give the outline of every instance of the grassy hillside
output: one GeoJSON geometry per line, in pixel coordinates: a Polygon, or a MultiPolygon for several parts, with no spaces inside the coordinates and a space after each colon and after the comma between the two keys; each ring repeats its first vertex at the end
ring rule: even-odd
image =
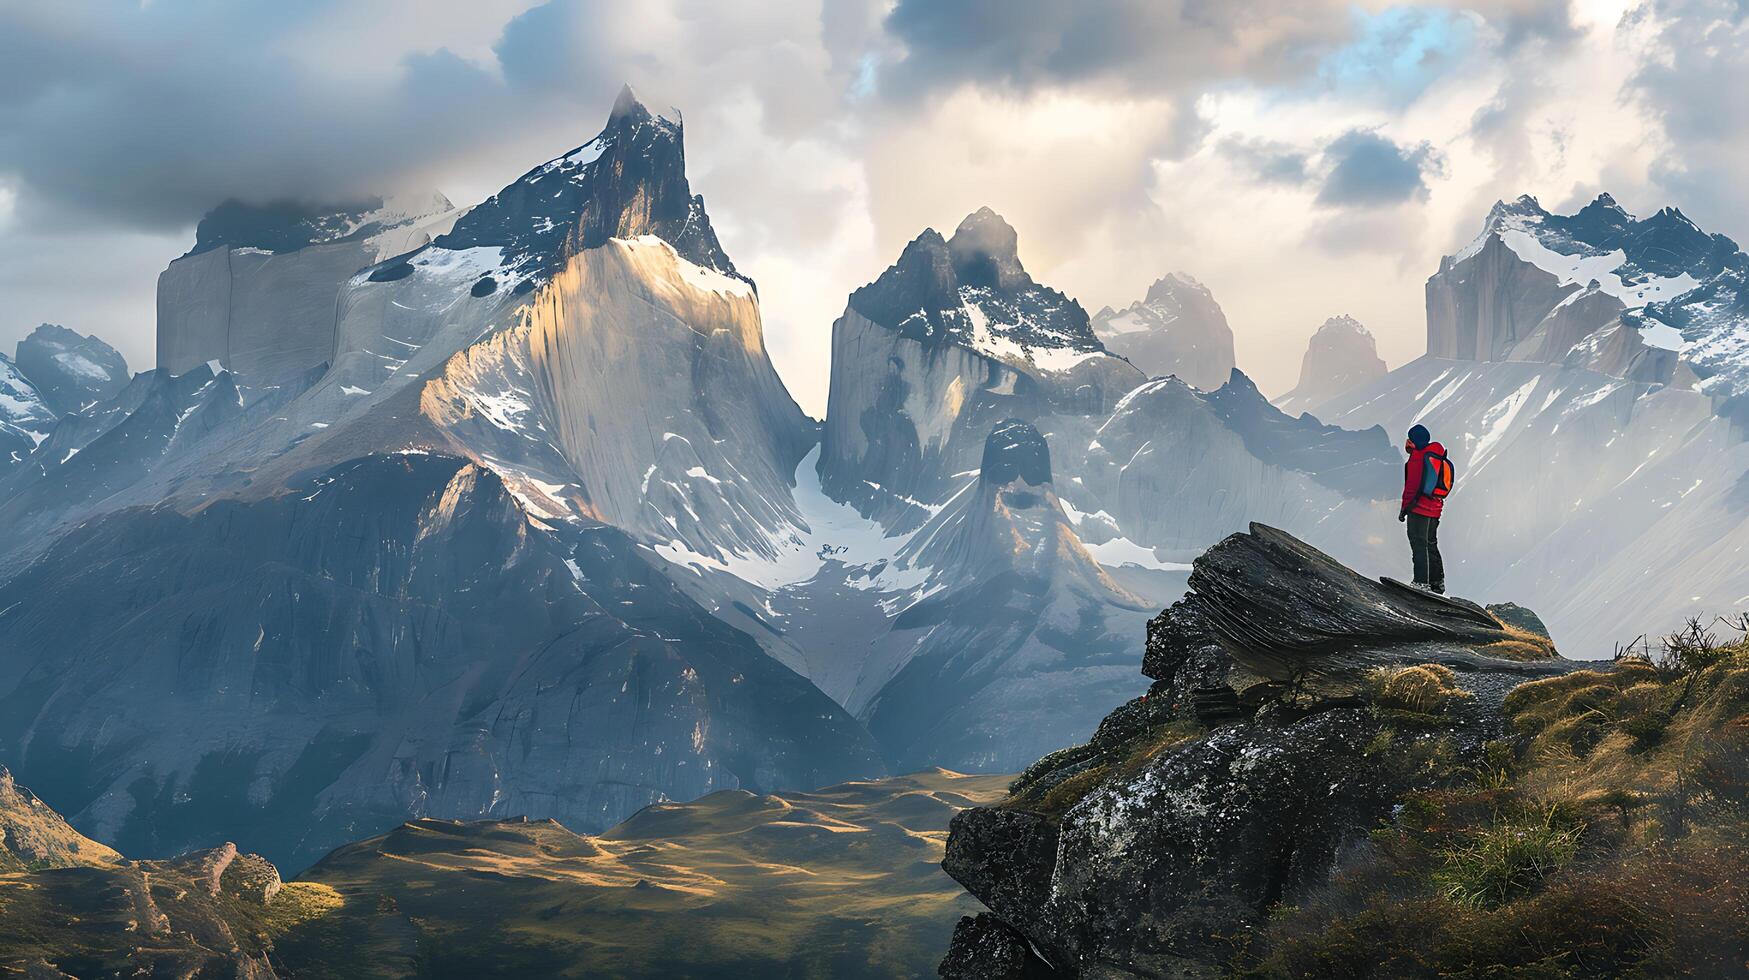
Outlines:
{"type": "MultiPolygon", "coordinates": [[[[1009,778],[936,772],[770,797],[728,790],[691,803],[651,806],[599,838],[576,835],[552,821],[463,822],[420,820],[336,851],[283,888],[271,864],[228,846],[167,861],[131,862],[78,835],[41,802],[0,810],[0,820],[21,813],[56,866],[4,857],[0,866],[0,977],[52,967],[77,976],[196,975],[311,977],[910,977],[931,974],[958,916],[974,911],[976,902],[940,871],[948,823],[959,809],[1000,799],[1009,778]]],[[[5,840],[26,822],[13,816],[5,840]]]]}
{"type": "Polygon", "coordinates": [[[27,790],[17,786],[11,774],[4,766],[0,766],[0,873],[18,872],[37,869],[111,865],[120,861],[120,855],[110,848],[78,833],[58,813],[27,790]]]}
{"type": "Polygon", "coordinates": [[[1663,654],[1522,685],[1505,700],[1513,734],[1489,746],[1488,761],[1448,787],[1410,795],[1392,825],[1378,831],[1321,896],[1298,907],[1281,907],[1236,971],[1246,977],[1474,977],[1558,980],[1597,977],[1738,977],[1749,975],[1749,641],[1722,643],[1698,626],[1667,641],[1663,654]]]}
{"type": "Polygon", "coordinates": [[[552,822],[463,823],[423,820],[335,852],[306,873],[305,880],[334,888],[344,905],[281,936],[276,957],[298,976],[910,977],[931,973],[956,919],[976,904],[939,869],[949,819],[961,808],[1001,797],[1008,778],[935,772],[772,797],[727,790],[691,803],[651,806],[600,837],[581,837],[552,822]]]}

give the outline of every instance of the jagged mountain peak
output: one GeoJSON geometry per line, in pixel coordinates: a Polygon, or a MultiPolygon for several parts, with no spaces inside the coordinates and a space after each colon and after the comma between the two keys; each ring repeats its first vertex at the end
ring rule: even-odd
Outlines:
{"type": "Polygon", "coordinates": [[[948,239],[932,228],[926,228],[906,245],[898,260],[875,281],[852,292],[848,306],[870,322],[926,344],[953,343],[1028,373],[1064,373],[1105,351],[1080,303],[1059,291],[1035,282],[1019,261],[1015,229],[988,207],[970,214],[948,239]]]}
{"type": "Polygon", "coordinates": [[[1328,400],[1385,375],[1387,371],[1385,363],[1378,355],[1375,337],[1359,320],[1344,313],[1325,320],[1309,339],[1297,386],[1281,398],[1277,407],[1291,415],[1312,411],[1328,400]]]}
{"type": "Polygon", "coordinates": [[[1173,271],[1165,274],[1151,284],[1143,301],[1150,304],[1175,301],[1180,291],[1186,289],[1213,297],[1212,293],[1207,286],[1188,273],[1180,271],[1173,271]]]}
{"type": "Polygon", "coordinates": [[[1440,272],[1429,280],[1429,352],[1435,356],[1582,364],[1605,373],[1663,383],[1692,384],[1729,398],[1749,390],[1749,359],[1741,355],[1749,330],[1742,285],[1749,260],[1729,237],[1704,231],[1676,207],[1667,205],[1643,220],[1624,210],[1610,194],[1602,194],[1572,214],[1549,213],[1528,196],[1493,208],[1480,235],[1442,263],[1440,272]],[[1472,282],[1501,283],[1513,296],[1470,297],[1472,282]],[[1578,306],[1599,290],[1619,301],[1619,310],[1607,303],[1578,306]],[[1472,262],[1489,267],[1486,277],[1472,277],[1472,262]],[[1632,330],[1612,334],[1618,316],[1632,330]]]}
{"type": "Polygon", "coordinates": [[[1018,254],[1018,233],[1006,220],[986,205],[964,218],[947,244],[957,274],[964,285],[1009,290],[1021,288],[1032,284],[1032,279],[1021,264],[1018,254]]]}
{"type": "Polygon", "coordinates": [[[630,84],[625,82],[621,88],[611,109],[608,122],[610,126],[658,121],[676,128],[683,128],[683,120],[679,108],[670,107],[666,112],[653,112],[644,101],[639,98],[630,84]]]}
{"type": "Polygon", "coordinates": [[[1362,323],[1350,315],[1344,314],[1329,317],[1316,332],[1322,334],[1354,333],[1370,339],[1373,335],[1362,323]]]}
{"type": "Polygon", "coordinates": [[[1104,310],[1092,320],[1093,329],[1111,352],[1122,356],[1151,377],[1175,375],[1206,391],[1224,383],[1235,364],[1233,333],[1211,289],[1186,272],[1169,272],[1153,282],[1144,298],[1119,311],[1104,310]]]}
{"type": "Polygon", "coordinates": [[[19,785],[8,768],[0,764],[0,871],[111,865],[122,859],[114,850],[77,832],[62,817],[28,789],[19,785]]]}
{"type": "Polygon", "coordinates": [[[46,403],[39,392],[8,355],[0,352],[0,473],[22,462],[47,438],[57,415],[46,403]]]}
{"type": "Polygon", "coordinates": [[[16,345],[15,366],[31,383],[56,416],[81,411],[109,398],[126,385],[130,376],[125,358],[111,346],[94,335],[88,336],[60,325],[43,323],[16,345]]]}
{"type": "MultiPolygon", "coordinates": [[[[664,240],[689,262],[752,282],[738,273],[715,235],[701,197],[693,194],[685,172],[684,131],[677,110],[670,115],[652,113],[627,85],[621,90],[601,131],[590,141],[533,169],[460,218],[450,232],[434,240],[433,247],[456,251],[477,248],[497,248],[495,282],[525,284],[546,279],[576,252],[606,244],[610,240],[653,235],[664,240]]],[[[373,276],[381,279],[396,276],[406,257],[385,263],[373,276]]]]}

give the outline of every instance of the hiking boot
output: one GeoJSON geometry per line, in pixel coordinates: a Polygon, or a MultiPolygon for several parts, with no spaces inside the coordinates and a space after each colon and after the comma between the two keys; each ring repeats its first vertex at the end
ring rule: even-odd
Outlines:
{"type": "Polygon", "coordinates": [[[1412,581],[1411,587],[1424,592],[1432,592],[1433,590],[1429,583],[1421,581],[1412,581]]]}
{"type": "Polygon", "coordinates": [[[1430,584],[1429,588],[1434,594],[1445,595],[1446,589],[1443,581],[1430,584]]]}

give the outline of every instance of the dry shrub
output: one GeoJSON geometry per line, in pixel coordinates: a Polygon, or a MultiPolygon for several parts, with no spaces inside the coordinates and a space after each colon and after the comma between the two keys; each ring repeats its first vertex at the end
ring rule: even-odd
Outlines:
{"type": "Polygon", "coordinates": [[[1445,666],[1431,663],[1391,670],[1382,670],[1375,679],[1375,703],[1384,708],[1425,715],[1435,715],[1442,712],[1453,703],[1473,697],[1470,693],[1457,686],[1454,673],[1445,666]]]}

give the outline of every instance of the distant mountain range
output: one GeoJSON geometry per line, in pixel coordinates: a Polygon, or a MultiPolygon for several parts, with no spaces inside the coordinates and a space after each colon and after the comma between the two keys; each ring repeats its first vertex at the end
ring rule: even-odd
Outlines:
{"type": "Polygon", "coordinates": [[[687,178],[680,114],[649,109],[627,89],[599,134],[462,211],[437,194],[318,205],[220,205],[159,279],[157,369],[135,375],[101,342],[45,326],[0,369],[0,758],[88,835],[147,859],[238,837],[289,871],[409,819],[556,818],[576,832],[600,832],[650,805],[737,788],[762,794],[932,767],[1004,773],[1087,737],[1113,707],[1140,692],[1132,649],[1151,613],[1184,594],[1191,558],[1255,521],[1281,527],[1355,567],[1400,572],[1407,559],[1396,517],[1403,430],[1424,420],[1453,451],[1460,475],[1448,518],[1453,587],[1536,605],[1568,652],[1600,657],[1644,627],[1749,601],[1741,566],[1749,453],[1737,422],[1742,252],[1670,211],[1638,222],[1604,197],[1575,216],[1552,216],[1527,199],[1495,207],[1481,236],[1429,280],[1429,356],[1387,373],[1364,326],[1332,317],[1311,340],[1299,385],[1277,407],[1233,364],[1232,333],[1212,294],[1185,273],[1166,275],[1136,305],[1094,314],[1026,269],[1016,229],[983,207],[946,235],[924,228],[832,323],[829,405],[823,422],[801,412],[767,357],[756,283],[731,260],[687,178]]]}

